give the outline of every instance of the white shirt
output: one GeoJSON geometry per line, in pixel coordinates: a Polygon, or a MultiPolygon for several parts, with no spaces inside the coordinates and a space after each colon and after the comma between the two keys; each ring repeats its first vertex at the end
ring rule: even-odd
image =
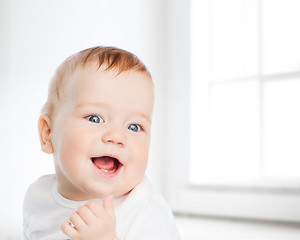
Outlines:
{"type": "MultiPolygon", "coordinates": [[[[155,190],[146,177],[129,194],[120,198],[114,199],[115,212],[116,218],[116,234],[122,240],[180,240],[180,238],[175,224],[173,215],[168,205],[161,195],[155,190]]],[[[56,175],[46,175],[41,177],[32,184],[27,191],[24,201],[23,217],[24,231],[24,240],[64,240],[69,238],[62,232],[60,226],[63,221],[69,219],[70,214],[80,206],[86,204],[86,201],[74,201],[66,199],[58,193],[56,186],[56,175]]]]}

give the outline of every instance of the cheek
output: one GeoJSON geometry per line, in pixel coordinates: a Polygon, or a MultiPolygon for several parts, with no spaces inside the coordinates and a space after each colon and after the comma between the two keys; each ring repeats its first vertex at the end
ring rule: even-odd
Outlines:
{"type": "Polygon", "coordinates": [[[75,124],[71,125],[70,123],[70,125],[60,128],[62,129],[56,137],[58,140],[54,145],[54,154],[58,156],[61,162],[62,161],[70,161],[68,160],[76,161],[76,156],[82,156],[83,154],[87,154],[88,148],[89,144],[90,146],[89,138],[85,137],[90,135],[89,134],[87,130],[82,128],[80,128],[75,124]]]}
{"type": "Polygon", "coordinates": [[[148,160],[149,146],[149,141],[145,140],[139,140],[141,141],[136,141],[132,148],[132,153],[134,156],[136,167],[140,168],[138,169],[141,170],[145,170],[147,165],[148,160]]]}

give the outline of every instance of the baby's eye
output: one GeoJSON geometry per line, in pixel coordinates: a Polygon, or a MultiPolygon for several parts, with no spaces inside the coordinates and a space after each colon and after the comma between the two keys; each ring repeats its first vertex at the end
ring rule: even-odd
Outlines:
{"type": "Polygon", "coordinates": [[[128,129],[132,131],[137,132],[142,130],[142,127],[136,124],[129,124],[127,127],[128,129]]]}
{"type": "Polygon", "coordinates": [[[102,117],[95,115],[91,115],[86,118],[91,122],[96,123],[103,123],[104,121],[102,117]]]}

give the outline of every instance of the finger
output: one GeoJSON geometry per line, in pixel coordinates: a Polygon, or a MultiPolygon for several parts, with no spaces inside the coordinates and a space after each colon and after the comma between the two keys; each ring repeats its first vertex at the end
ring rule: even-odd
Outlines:
{"type": "Polygon", "coordinates": [[[72,226],[70,222],[64,221],[61,225],[61,229],[64,234],[71,238],[75,237],[77,233],[77,230],[73,227],[72,226]]]}
{"type": "Polygon", "coordinates": [[[69,218],[70,222],[74,225],[75,229],[79,230],[77,231],[82,231],[86,226],[87,225],[84,221],[78,214],[77,212],[73,212],[70,216],[69,218]]]}
{"type": "Polygon", "coordinates": [[[93,200],[89,201],[86,205],[86,207],[88,207],[93,213],[96,217],[100,217],[104,214],[103,213],[104,210],[102,205],[101,202],[99,202],[95,200],[93,200]]]}
{"type": "Polygon", "coordinates": [[[103,206],[106,211],[111,217],[115,217],[114,209],[113,204],[113,197],[114,196],[110,195],[104,199],[103,206]]]}
{"type": "Polygon", "coordinates": [[[86,206],[80,206],[77,211],[78,214],[87,225],[88,225],[94,222],[96,217],[94,213],[86,206]]]}

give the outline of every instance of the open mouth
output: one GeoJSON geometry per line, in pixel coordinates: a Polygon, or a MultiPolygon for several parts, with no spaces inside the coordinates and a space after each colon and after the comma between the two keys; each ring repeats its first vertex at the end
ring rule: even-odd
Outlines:
{"type": "Polygon", "coordinates": [[[118,159],[113,157],[107,156],[103,156],[101,157],[92,157],[91,159],[93,163],[97,168],[101,174],[102,176],[109,177],[114,177],[118,173],[120,169],[123,165],[118,159]]]}

